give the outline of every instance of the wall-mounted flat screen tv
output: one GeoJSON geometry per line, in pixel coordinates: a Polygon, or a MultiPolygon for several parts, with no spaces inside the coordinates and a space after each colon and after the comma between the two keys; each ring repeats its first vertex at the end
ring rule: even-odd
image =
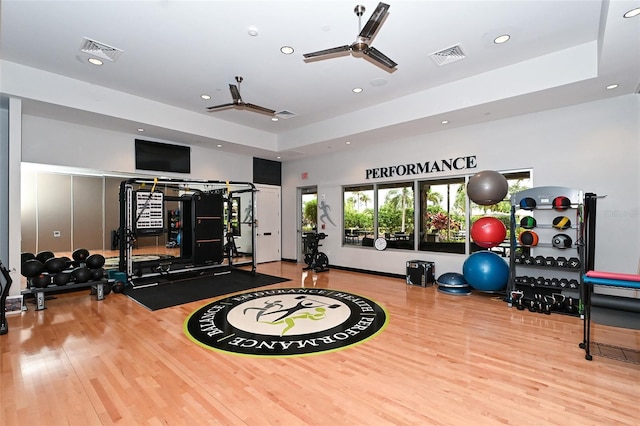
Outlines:
{"type": "Polygon", "coordinates": [[[191,149],[187,146],[182,146],[136,139],[135,142],[135,157],[136,169],[158,171],[181,173],[190,173],[190,155],[191,149]]]}

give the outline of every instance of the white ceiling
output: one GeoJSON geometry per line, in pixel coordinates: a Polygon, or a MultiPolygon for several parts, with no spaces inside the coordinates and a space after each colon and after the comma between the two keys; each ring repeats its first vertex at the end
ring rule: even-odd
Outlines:
{"type": "MultiPolygon", "coordinates": [[[[229,150],[266,157],[280,155],[283,161],[342,148],[347,139],[357,146],[374,136],[379,139],[444,130],[441,120],[449,120],[448,128],[638,92],[640,81],[640,17],[625,19],[623,13],[640,5],[638,0],[493,1],[475,0],[420,1],[388,0],[390,11],[370,44],[399,64],[392,72],[361,57],[346,55],[306,62],[301,54],[353,43],[359,31],[358,19],[353,10],[358,3],[367,7],[362,19],[363,26],[377,5],[376,1],[113,1],[51,1],[0,0],[0,59],[65,76],[187,110],[211,120],[222,120],[276,135],[277,148],[264,151],[234,141],[229,150]],[[297,115],[273,123],[269,116],[245,110],[206,111],[207,106],[232,102],[228,86],[238,74],[245,79],[239,88],[245,102],[297,115]],[[90,65],[80,47],[85,37],[122,50],[118,58],[99,67],[90,65]],[[429,55],[458,44],[467,58],[439,67],[429,55]],[[512,35],[508,42],[499,46],[492,41],[501,34],[512,35]],[[296,50],[288,57],[278,50],[287,44],[296,50]],[[213,96],[208,102],[199,98],[204,92],[213,96]],[[605,90],[605,85],[620,84],[616,90],[605,90]],[[258,36],[249,36],[249,28],[256,28],[258,36]],[[352,93],[353,87],[362,87],[363,93],[352,93]]],[[[225,141],[219,134],[206,137],[183,130],[136,121],[85,113],[32,97],[24,99],[24,113],[135,133],[136,127],[145,127],[145,135],[175,142],[207,144],[225,141]]]]}

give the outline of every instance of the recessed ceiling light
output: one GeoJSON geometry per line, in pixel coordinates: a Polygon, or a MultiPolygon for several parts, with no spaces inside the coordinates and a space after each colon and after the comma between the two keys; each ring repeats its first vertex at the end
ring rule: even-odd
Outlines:
{"type": "Polygon", "coordinates": [[[281,159],[282,157],[281,156],[277,156],[276,159],[281,159]]]}
{"type": "Polygon", "coordinates": [[[89,57],[88,62],[94,65],[99,66],[103,65],[103,61],[97,58],[90,58],[89,57]]]}
{"type": "Polygon", "coordinates": [[[358,87],[354,88],[351,90],[355,93],[360,93],[364,90],[362,88],[358,87]]]}
{"type": "Polygon", "coordinates": [[[217,144],[216,147],[221,148],[222,146],[222,144],[217,144]]]}
{"type": "Polygon", "coordinates": [[[637,8],[630,10],[623,15],[624,18],[629,18],[634,17],[640,15],[640,8],[637,8]]]}
{"type": "Polygon", "coordinates": [[[506,34],[498,36],[494,39],[494,43],[499,44],[505,43],[506,42],[510,39],[510,35],[506,34]]]}
{"type": "Polygon", "coordinates": [[[205,100],[210,100],[211,98],[211,96],[207,94],[204,94],[200,95],[201,98],[205,100]]]}
{"type": "Polygon", "coordinates": [[[620,86],[617,84],[612,84],[607,86],[606,87],[607,90],[611,90],[616,88],[620,86]]]}
{"type": "Polygon", "coordinates": [[[449,122],[448,120],[444,120],[440,122],[442,123],[441,124],[445,125],[449,123],[449,122]]]}
{"type": "Polygon", "coordinates": [[[291,55],[294,51],[294,49],[292,47],[288,46],[282,46],[280,49],[281,52],[286,55],[291,55]]]}
{"type": "Polygon", "coordinates": [[[255,27],[249,27],[248,32],[249,35],[253,37],[258,36],[258,29],[255,27]]]}
{"type": "Polygon", "coordinates": [[[272,116],[271,121],[275,122],[279,121],[278,117],[273,117],[272,116]]]}
{"type": "Polygon", "coordinates": [[[140,132],[144,132],[144,129],[142,128],[138,128],[137,131],[140,132]]]}
{"type": "Polygon", "coordinates": [[[350,145],[352,143],[350,141],[346,141],[345,143],[346,145],[350,145]]]}

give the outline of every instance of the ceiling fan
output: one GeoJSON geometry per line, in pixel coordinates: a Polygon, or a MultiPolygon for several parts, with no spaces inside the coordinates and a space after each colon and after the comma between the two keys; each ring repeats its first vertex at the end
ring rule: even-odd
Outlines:
{"type": "Polygon", "coordinates": [[[363,28],[361,26],[361,18],[365,10],[365,6],[359,5],[354,8],[354,13],[358,16],[360,32],[356,40],[352,44],[304,54],[302,55],[307,59],[344,52],[351,52],[362,53],[380,64],[390,69],[396,68],[397,64],[378,50],[368,44],[380,26],[390,6],[387,4],[380,2],[371,16],[363,28]]]}
{"type": "Polygon", "coordinates": [[[229,88],[234,102],[214,106],[206,107],[211,112],[230,107],[234,107],[234,108],[251,110],[255,112],[263,113],[271,115],[275,114],[275,110],[249,103],[245,103],[242,99],[240,94],[239,85],[243,81],[243,77],[239,76],[236,76],[235,79],[238,84],[237,86],[234,84],[229,84],[229,88]]]}

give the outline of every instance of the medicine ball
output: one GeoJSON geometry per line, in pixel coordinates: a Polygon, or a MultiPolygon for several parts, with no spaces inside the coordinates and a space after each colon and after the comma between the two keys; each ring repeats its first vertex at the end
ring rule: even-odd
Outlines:
{"type": "Polygon", "coordinates": [[[98,281],[104,278],[104,274],[105,272],[103,268],[98,268],[96,269],[91,269],[91,279],[94,281],[98,281]]]}
{"type": "Polygon", "coordinates": [[[538,234],[532,231],[523,231],[519,236],[518,238],[521,244],[528,247],[535,246],[538,244],[539,239],[538,234]]]}
{"type": "Polygon", "coordinates": [[[552,243],[554,247],[562,249],[569,248],[572,246],[572,240],[568,235],[564,234],[558,234],[553,237],[552,242],[552,243]]]}
{"type": "Polygon", "coordinates": [[[64,260],[66,262],[65,265],[64,269],[68,269],[72,267],[73,265],[73,260],[70,259],[66,256],[62,256],[60,259],[64,260]]]}
{"type": "Polygon", "coordinates": [[[77,283],[82,283],[86,282],[90,280],[92,275],[90,270],[88,268],[84,267],[76,267],[71,273],[72,276],[77,283]]]}
{"type": "Polygon", "coordinates": [[[51,284],[51,276],[43,273],[35,276],[31,278],[31,282],[34,287],[39,288],[44,288],[51,284]]]}
{"type": "Polygon", "coordinates": [[[124,283],[117,281],[119,282],[115,282],[112,286],[112,291],[115,293],[123,293],[124,291],[124,283]]]}
{"type": "Polygon", "coordinates": [[[567,229],[571,226],[571,222],[569,218],[565,216],[556,216],[558,217],[554,218],[552,223],[555,228],[563,230],[567,229]]]}
{"type": "Polygon", "coordinates": [[[521,209],[527,210],[531,210],[535,209],[537,204],[535,199],[528,197],[526,197],[521,200],[519,204],[521,209]]]}
{"type": "Polygon", "coordinates": [[[563,196],[559,196],[555,198],[554,198],[552,203],[552,207],[557,210],[562,211],[566,210],[571,207],[571,202],[568,197],[563,196]]]}
{"type": "Polygon", "coordinates": [[[105,257],[100,254],[93,254],[89,256],[88,256],[86,260],[86,266],[91,269],[98,269],[103,267],[105,263],[105,257]]]}
{"type": "Polygon", "coordinates": [[[35,259],[30,259],[23,263],[21,270],[22,275],[28,278],[34,277],[38,275],[44,271],[44,263],[34,258],[35,259]]]}
{"type": "Polygon", "coordinates": [[[28,252],[24,252],[22,253],[21,254],[21,264],[23,264],[28,260],[35,259],[35,255],[32,253],[28,252]]]}
{"type": "Polygon", "coordinates": [[[49,259],[44,263],[45,270],[50,273],[54,274],[60,272],[65,269],[66,265],[66,261],[63,259],[54,257],[49,259]]]}
{"type": "Polygon", "coordinates": [[[67,272],[59,272],[53,276],[52,283],[58,286],[63,286],[69,283],[71,279],[71,274],[67,272]]]}
{"type": "Polygon", "coordinates": [[[90,255],[88,250],[81,248],[82,249],[77,249],[72,253],[72,257],[74,261],[82,263],[86,261],[86,260],[89,256],[90,255]]]}
{"type": "Polygon", "coordinates": [[[44,263],[49,259],[55,257],[55,255],[53,252],[49,251],[41,251],[35,256],[37,260],[42,261],[40,262],[44,263]]]}
{"type": "Polygon", "coordinates": [[[537,223],[535,218],[531,216],[526,216],[522,218],[520,222],[520,226],[526,229],[532,229],[536,227],[537,223]]]}

